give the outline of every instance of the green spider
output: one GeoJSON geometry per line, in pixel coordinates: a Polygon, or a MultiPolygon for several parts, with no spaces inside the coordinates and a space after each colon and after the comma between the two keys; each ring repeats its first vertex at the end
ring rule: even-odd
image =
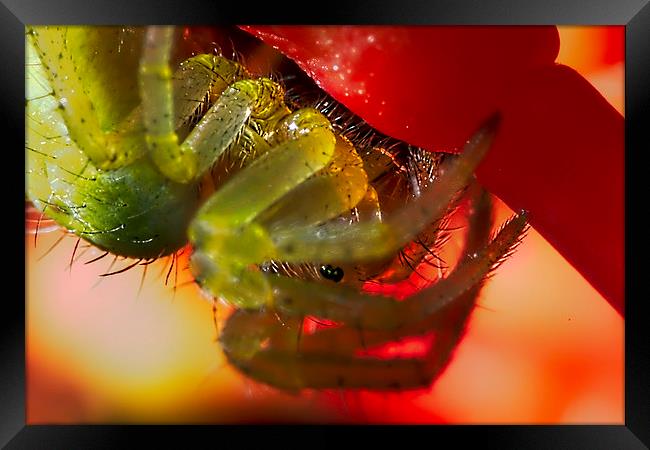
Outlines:
{"type": "MultiPolygon", "coordinates": [[[[362,292],[359,273],[369,280],[392,267],[392,282],[404,278],[408,271],[400,271],[396,256],[425,235],[437,235],[437,227],[459,195],[474,180],[473,173],[488,150],[499,120],[493,116],[469,139],[461,155],[438,160],[419,150],[407,155],[428,173],[405,176],[394,167],[405,168],[393,161],[387,176],[385,151],[369,143],[362,153],[320,110],[287,101],[283,86],[272,79],[250,75],[242,64],[218,55],[199,54],[174,65],[175,28],[154,26],[134,29],[107,27],[30,27],[27,31],[28,71],[27,96],[27,199],[70,232],[113,254],[147,261],[174,253],[189,242],[193,249],[190,264],[195,280],[209,296],[223,299],[237,308],[219,337],[230,363],[253,378],[283,389],[346,387],[353,388],[391,389],[426,386],[443,370],[484,279],[520,240],[527,226],[525,214],[517,214],[490,240],[490,197],[478,188],[474,189],[464,256],[449,275],[404,300],[362,292]],[[359,349],[445,328],[451,330],[446,339],[439,339],[425,358],[382,358],[360,355],[359,349]],[[383,175],[411,183],[410,195],[395,202],[378,187],[383,175]],[[303,317],[327,319],[341,325],[301,336],[303,317]],[[216,187],[208,196],[202,188],[207,176],[216,187]]],[[[426,250],[415,251],[415,263],[425,259],[426,250]]]]}

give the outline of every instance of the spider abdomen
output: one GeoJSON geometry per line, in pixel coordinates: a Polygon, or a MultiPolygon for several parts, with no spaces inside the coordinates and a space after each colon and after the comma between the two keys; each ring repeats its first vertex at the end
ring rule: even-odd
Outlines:
{"type": "Polygon", "coordinates": [[[199,198],[196,185],[185,185],[173,182],[162,176],[144,157],[130,165],[111,171],[99,171],[91,178],[80,178],[66,194],[59,192],[47,209],[47,214],[71,231],[100,248],[116,255],[141,259],[150,259],[173,253],[185,245],[187,241],[187,228],[198,207],[199,198]]]}

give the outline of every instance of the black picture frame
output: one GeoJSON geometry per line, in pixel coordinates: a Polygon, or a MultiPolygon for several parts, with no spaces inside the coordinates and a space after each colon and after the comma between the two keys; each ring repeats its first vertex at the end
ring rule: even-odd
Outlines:
{"type": "MultiPolygon", "coordinates": [[[[646,221],[635,212],[644,202],[644,189],[639,182],[642,164],[635,160],[650,148],[647,127],[650,122],[650,7],[647,0],[578,0],[492,1],[466,0],[428,2],[396,1],[380,5],[366,1],[321,5],[311,15],[306,7],[283,2],[270,8],[244,7],[236,2],[194,1],[175,2],[171,0],[127,2],[60,0],[2,0],[0,7],[0,42],[5,68],[1,73],[0,99],[8,144],[5,154],[20,155],[24,128],[24,25],[66,23],[86,24],[215,23],[319,23],[479,24],[625,25],[626,42],[625,80],[626,142],[626,237],[625,424],[618,426],[577,425],[390,427],[361,427],[366,436],[384,440],[396,430],[410,432],[408,444],[449,442],[456,446],[472,441],[501,448],[554,448],[625,449],[648,448],[650,441],[650,352],[645,328],[647,289],[640,283],[643,267],[637,263],[645,252],[641,237],[646,221]]],[[[0,382],[0,444],[9,448],[129,448],[139,441],[150,447],[160,442],[185,447],[198,437],[215,446],[226,443],[246,448],[254,440],[269,440],[268,428],[259,434],[243,427],[191,426],[176,427],[142,426],[33,426],[25,424],[25,304],[18,294],[5,294],[0,318],[2,350],[0,382]]],[[[339,433],[350,433],[351,427],[301,427],[300,436],[309,440],[303,445],[335,445],[340,439],[339,433]]],[[[18,208],[25,209],[18,192],[23,175],[12,168],[2,180],[7,202],[7,216],[19,218],[18,208]]],[[[282,432],[281,445],[299,440],[296,428],[274,427],[274,434],[282,432]]],[[[24,222],[8,228],[6,236],[17,236],[24,232],[24,222]]],[[[16,259],[24,258],[24,249],[17,248],[16,259]]],[[[21,279],[17,274],[5,278],[5,282],[21,279]]]]}

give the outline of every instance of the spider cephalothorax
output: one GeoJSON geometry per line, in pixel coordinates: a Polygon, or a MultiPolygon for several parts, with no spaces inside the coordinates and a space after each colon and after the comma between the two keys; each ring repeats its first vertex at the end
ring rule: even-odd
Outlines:
{"type": "Polygon", "coordinates": [[[514,217],[490,240],[489,197],[477,187],[469,191],[473,199],[464,254],[452,272],[402,301],[387,296],[366,294],[361,287],[367,281],[390,283],[405,280],[420,263],[429,261],[448,212],[473,179],[473,172],[487,152],[499,120],[495,114],[471,137],[460,157],[434,155],[372,132],[330,99],[309,101],[270,78],[252,76],[241,63],[219,55],[199,54],[173,65],[174,28],[150,27],[144,29],[35,27],[28,31],[28,47],[41,62],[31,69],[28,87],[28,198],[68,230],[111,253],[147,260],[176,251],[189,241],[193,248],[190,268],[203,291],[238,308],[221,335],[222,348],[235,366],[252,377],[282,388],[333,387],[399,388],[426,385],[439,373],[454,346],[482,281],[518,242],[527,224],[523,214],[514,217]],[[452,329],[424,359],[386,359],[358,355],[361,348],[443,328],[452,329]],[[315,316],[339,325],[300,337],[305,316],[315,316]],[[108,73],[133,90],[110,94],[108,73]],[[216,189],[208,195],[199,191],[206,176],[216,189]]]}

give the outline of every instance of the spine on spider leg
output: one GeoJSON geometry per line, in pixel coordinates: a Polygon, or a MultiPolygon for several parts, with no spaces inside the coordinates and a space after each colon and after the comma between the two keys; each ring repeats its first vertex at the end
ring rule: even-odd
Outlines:
{"type": "MultiPolygon", "coordinates": [[[[448,303],[446,308],[435,310],[421,324],[415,323],[410,327],[419,327],[421,331],[434,328],[436,332],[436,339],[423,359],[420,379],[427,385],[438,377],[449,363],[455,349],[463,335],[469,318],[478,298],[481,288],[480,283],[475,283],[452,301],[448,303]]],[[[488,246],[490,242],[490,232],[493,222],[493,206],[491,196],[476,180],[470,187],[471,197],[471,203],[468,220],[468,230],[462,255],[458,264],[464,264],[471,260],[475,254],[488,246]]]]}
{"type": "Polygon", "coordinates": [[[439,178],[415,200],[397,213],[388,218],[387,223],[401,241],[408,241],[414,237],[418,230],[423,229],[430,223],[442,217],[451,201],[457,193],[468,185],[476,169],[487,153],[498,130],[501,118],[498,113],[486,120],[479,130],[468,140],[460,156],[449,160],[441,166],[439,178]]]}
{"type": "MultiPolygon", "coordinates": [[[[420,316],[398,328],[389,331],[383,330],[366,330],[363,335],[366,345],[376,345],[408,336],[418,335],[446,327],[456,323],[459,328],[464,327],[464,320],[473,307],[480,288],[476,285],[450,302],[448,310],[441,314],[439,310],[431,314],[420,316]],[[449,320],[450,315],[456,317],[458,320],[449,320]]],[[[492,203],[490,194],[476,182],[470,186],[471,204],[468,220],[468,229],[460,264],[471,259],[473,255],[485,248],[490,243],[490,232],[492,225],[492,203]]],[[[321,331],[322,336],[309,336],[305,345],[320,345],[324,348],[328,347],[326,341],[334,342],[346,339],[351,342],[356,341],[356,348],[359,344],[358,339],[358,331],[353,329],[340,328],[321,331]]]]}
{"type": "Polygon", "coordinates": [[[446,278],[441,280],[433,286],[422,291],[414,296],[406,303],[408,311],[406,311],[407,316],[414,314],[431,314],[447,305],[455,299],[483,281],[504,259],[510,255],[519,244],[528,228],[527,213],[523,211],[510,219],[503,225],[494,238],[484,249],[468,257],[446,278]]]}

